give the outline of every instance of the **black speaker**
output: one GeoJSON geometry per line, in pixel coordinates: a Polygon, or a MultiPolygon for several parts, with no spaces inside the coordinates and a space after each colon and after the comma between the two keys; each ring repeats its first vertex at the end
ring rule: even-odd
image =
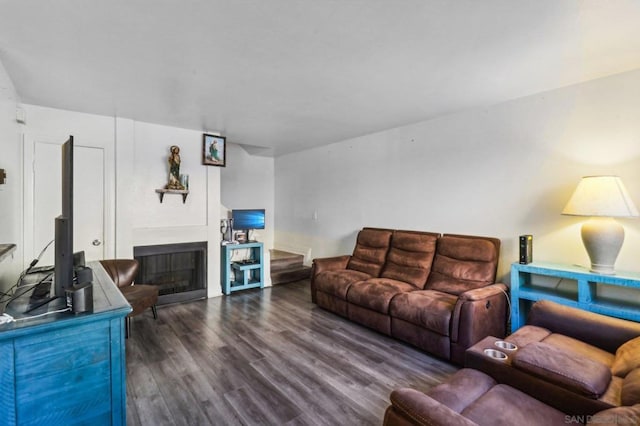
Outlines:
{"type": "Polygon", "coordinates": [[[532,262],[532,251],[533,239],[532,235],[521,235],[519,238],[519,264],[528,264],[532,262]]]}
{"type": "Polygon", "coordinates": [[[90,267],[82,266],[80,267],[76,267],[75,269],[76,285],[80,285],[91,282],[93,281],[93,277],[92,270],[90,267]]]}
{"type": "Polygon", "coordinates": [[[75,285],[70,288],[66,289],[66,297],[67,307],[69,307],[73,313],[93,312],[93,291],[91,282],[86,282],[86,283],[75,285]]]}

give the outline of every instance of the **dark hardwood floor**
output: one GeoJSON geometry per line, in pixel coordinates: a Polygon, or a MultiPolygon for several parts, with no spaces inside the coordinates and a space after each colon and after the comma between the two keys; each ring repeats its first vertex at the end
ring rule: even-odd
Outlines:
{"type": "Polygon", "coordinates": [[[437,384],[457,370],[455,366],[429,356],[407,345],[372,331],[319,308],[310,302],[309,281],[304,280],[261,290],[250,290],[212,299],[160,307],[158,320],[154,321],[150,311],[132,319],[132,335],[127,341],[127,419],[129,425],[381,425],[391,390],[400,387],[427,389],[437,384]]]}

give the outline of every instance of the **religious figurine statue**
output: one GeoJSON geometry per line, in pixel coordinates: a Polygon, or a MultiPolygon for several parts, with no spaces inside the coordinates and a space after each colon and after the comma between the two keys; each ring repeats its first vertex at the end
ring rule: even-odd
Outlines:
{"type": "Polygon", "coordinates": [[[184,190],[185,188],[180,181],[180,162],[181,162],[179,153],[180,149],[178,146],[174,145],[170,147],[170,156],[168,157],[169,171],[169,182],[166,188],[169,189],[180,190],[184,190]]]}

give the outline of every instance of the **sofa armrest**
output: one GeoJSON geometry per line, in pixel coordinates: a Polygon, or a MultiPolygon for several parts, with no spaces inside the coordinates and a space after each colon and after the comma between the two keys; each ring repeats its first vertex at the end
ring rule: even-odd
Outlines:
{"type": "Polygon", "coordinates": [[[350,255],[343,255],[341,256],[323,258],[317,258],[313,259],[312,264],[310,283],[311,297],[313,303],[316,303],[316,298],[315,277],[321,272],[329,270],[337,270],[346,269],[346,268],[351,257],[350,255]]]}
{"type": "Polygon", "coordinates": [[[568,336],[600,348],[614,354],[617,348],[626,342],[640,335],[640,324],[622,319],[610,317],[558,304],[554,302],[544,300],[536,302],[532,307],[527,320],[527,324],[546,328],[552,332],[568,336]]]}
{"type": "Polygon", "coordinates": [[[501,283],[497,283],[485,287],[473,289],[460,294],[459,300],[474,301],[483,300],[487,300],[496,295],[502,294],[507,295],[507,286],[501,283]]]}
{"type": "MultiPolygon", "coordinates": [[[[455,306],[451,320],[450,338],[460,348],[468,348],[487,336],[495,336],[500,338],[505,337],[507,313],[507,286],[501,283],[497,283],[481,288],[470,290],[461,294],[455,306]]],[[[463,355],[462,352],[458,361],[462,363],[463,355]]]]}
{"type": "Polygon", "coordinates": [[[387,410],[385,414],[384,425],[387,426],[412,424],[414,425],[437,426],[477,426],[477,424],[425,394],[413,389],[404,388],[392,391],[390,399],[392,404],[387,410]]]}
{"type": "Polygon", "coordinates": [[[314,270],[314,274],[317,274],[326,270],[338,270],[346,268],[351,257],[350,255],[344,255],[340,256],[331,257],[323,258],[319,258],[313,259],[312,263],[314,270]]]}

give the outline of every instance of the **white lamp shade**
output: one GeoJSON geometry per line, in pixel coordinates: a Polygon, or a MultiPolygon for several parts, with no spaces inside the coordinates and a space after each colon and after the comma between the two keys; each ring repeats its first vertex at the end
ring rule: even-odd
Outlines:
{"type": "Polygon", "coordinates": [[[582,178],[569,201],[561,213],[565,215],[609,217],[638,217],[640,214],[633,202],[620,178],[616,176],[587,176],[582,178]]]}

